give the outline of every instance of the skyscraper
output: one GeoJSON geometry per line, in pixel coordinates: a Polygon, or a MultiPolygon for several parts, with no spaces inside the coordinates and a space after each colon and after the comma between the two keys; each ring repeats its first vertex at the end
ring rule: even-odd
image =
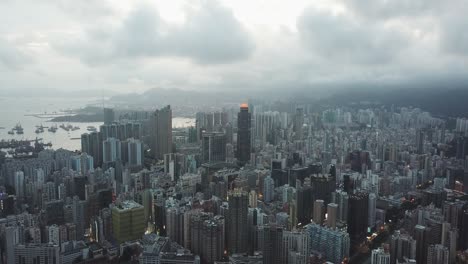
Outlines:
{"type": "Polygon", "coordinates": [[[110,108],[105,108],[103,109],[104,115],[104,124],[107,125],[114,123],[115,117],[114,109],[110,108]]]}
{"type": "Polygon", "coordinates": [[[150,119],[151,135],[151,140],[150,138],[151,146],[151,152],[154,158],[162,160],[165,154],[172,153],[172,111],[169,105],[165,107],[154,112],[150,119]]]}
{"type": "Polygon", "coordinates": [[[414,230],[416,239],[416,262],[419,263],[427,263],[427,253],[429,242],[430,232],[431,232],[430,228],[420,225],[416,225],[414,230]]]}
{"type": "Polygon", "coordinates": [[[103,163],[107,163],[114,162],[121,159],[121,141],[115,138],[108,138],[102,143],[103,155],[103,163]]]}
{"type": "Polygon", "coordinates": [[[449,252],[448,248],[440,244],[434,244],[428,246],[427,260],[427,264],[448,264],[449,262],[449,252]]]}
{"type": "Polygon", "coordinates": [[[337,215],[338,209],[338,205],[334,203],[330,203],[327,207],[327,226],[332,229],[334,229],[336,226],[337,215]]]}
{"type": "Polygon", "coordinates": [[[371,262],[371,264],[390,264],[390,254],[383,248],[372,249],[371,262]]]}
{"type": "Polygon", "coordinates": [[[358,241],[364,238],[367,230],[368,214],[368,193],[357,193],[349,196],[348,227],[348,232],[350,236],[353,241],[358,241]]]}
{"type": "Polygon", "coordinates": [[[390,246],[391,258],[391,264],[396,264],[397,259],[402,262],[404,258],[411,259],[416,259],[416,241],[411,236],[406,234],[401,234],[397,230],[393,236],[392,234],[390,246]]]}
{"type": "Polygon", "coordinates": [[[203,242],[202,251],[201,257],[205,263],[212,263],[215,261],[221,260],[224,252],[224,217],[220,216],[216,216],[214,219],[206,220],[204,221],[203,226],[202,238],[203,242]]]}
{"type": "Polygon", "coordinates": [[[368,204],[368,225],[369,227],[373,227],[375,226],[376,218],[376,196],[374,193],[370,193],[369,195],[368,204]]]}
{"type": "Polygon", "coordinates": [[[142,165],[142,161],[143,151],[142,144],[139,140],[132,138],[128,140],[128,164],[131,166],[140,166],[142,165]]]}
{"type": "Polygon", "coordinates": [[[250,160],[251,146],[251,115],[249,111],[248,105],[244,103],[240,107],[240,111],[238,114],[238,120],[237,143],[237,159],[240,165],[244,165],[250,160]]]}
{"type": "Polygon", "coordinates": [[[203,132],[202,137],[202,156],[203,162],[225,162],[226,158],[226,134],[219,132],[203,132]]]}
{"type": "Polygon", "coordinates": [[[297,140],[302,140],[303,138],[303,133],[304,115],[303,108],[300,108],[300,107],[296,109],[296,114],[295,112],[294,120],[293,131],[295,132],[295,136],[294,139],[297,140]]]}
{"type": "Polygon", "coordinates": [[[283,229],[274,225],[269,225],[258,229],[261,234],[262,238],[263,263],[266,264],[279,264],[284,263],[283,258],[282,241],[283,229]]]}
{"type": "Polygon", "coordinates": [[[119,243],[120,243],[141,238],[145,230],[146,224],[144,218],[144,208],[139,204],[133,201],[125,201],[112,208],[112,223],[114,236],[119,243]]]}
{"type": "Polygon", "coordinates": [[[321,225],[323,221],[324,209],[324,201],[322,200],[315,200],[314,204],[313,215],[313,220],[316,224],[321,225]]]}
{"type": "Polygon", "coordinates": [[[310,252],[315,251],[322,253],[327,260],[336,263],[341,263],[345,257],[349,256],[350,243],[350,239],[348,233],[342,230],[337,229],[333,230],[329,228],[318,225],[314,223],[310,223],[306,227],[307,232],[310,238],[309,249],[310,252]]]}
{"type": "Polygon", "coordinates": [[[272,179],[271,175],[268,175],[264,180],[264,184],[263,191],[264,201],[267,203],[273,201],[274,197],[274,186],[275,188],[273,177],[272,179]]]}
{"type": "Polygon", "coordinates": [[[247,222],[248,222],[248,193],[239,189],[234,189],[236,190],[230,192],[228,196],[229,210],[228,214],[229,214],[227,234],[228,240],[228,250],[230,254],[235,253],[243,253],[247,252],[247,248],[248,228],[247,222]]]}

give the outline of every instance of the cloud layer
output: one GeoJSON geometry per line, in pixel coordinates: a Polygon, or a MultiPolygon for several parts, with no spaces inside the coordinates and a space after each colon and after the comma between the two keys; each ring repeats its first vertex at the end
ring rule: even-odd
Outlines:
{"type": "Polygon", "coordinates": [[[125,92],[129,90],[140,91],[154,87],[190,89],[221,89],[242,91],[271,89],[295,90],[350,86],[418,86],[440,82],[446,85],[467,85],[468,55],[468,22],[463,11],[468,4],[468,0],[441,1],[425,0],[364,1],[360,0],[309,1],[289,3],[278,0],[271,0],[267,7],[259,1],[238,0],[234,2],[226,0],[174,1],[105,1],[89,0],[81,1],[51,0],[33,2],[25,0],[0,0],[0,71],[5,72],[0,79],[0,87],[31,89],[47,88],[76,90],[83,89],[101,89],[125,92]]]}

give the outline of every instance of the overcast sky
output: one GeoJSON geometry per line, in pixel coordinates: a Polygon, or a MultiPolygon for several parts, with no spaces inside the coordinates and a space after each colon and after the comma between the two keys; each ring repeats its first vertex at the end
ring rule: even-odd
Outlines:
{"type": "Polygon", "coordinates": [[[405,86],[442,81],[448,83],[467,83],[468,73],[468,21],[467,16],[468,0],[324,0],[311,1],[257,0],[191,1],[163,0],[156,1],[120,0],[109,1],[101,0],[0,0],[0,90],[37,90],[43,88],[64,90],[101,89],[122,92],[140,92],[154,87],[202,90],[224,89],[228,90],[247,89],[288,89],[339,86],[344,84],[375,85],[395,84],[405,86]]]}

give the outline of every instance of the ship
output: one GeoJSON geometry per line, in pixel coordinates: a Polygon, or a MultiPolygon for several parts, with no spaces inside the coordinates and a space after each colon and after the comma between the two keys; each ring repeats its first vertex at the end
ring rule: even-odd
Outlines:
{"type": "Polygon", "coordinates": [[[78,130],[81,128],[77,126],[75,126],[70,129],[73,131],[78,130]]]}
{"type": "Polygon", "coordinates": [[[8,130],[8,134],[13,135],[15,133],[14,130],[10,130],[9,132],[8,130]]]}
{"type": "Polygon", "coordinates": [[[58,129],[56,125],[49,127],[48,130],[50,132],[55,133],[57,130],[58,129]]]}
{"type": "Polygon", "coordinates": [[[19,134],[24,134],[22,126],[18,123],[15,127],[14,130],[16,130],[16,133],[19,134]]]}

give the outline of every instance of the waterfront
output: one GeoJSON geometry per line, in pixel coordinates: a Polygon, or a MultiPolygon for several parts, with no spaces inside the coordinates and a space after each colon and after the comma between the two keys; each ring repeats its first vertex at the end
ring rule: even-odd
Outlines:
{"type": "MultiPolygon", "coordinates": [[[[32,140],[36,138],[42,138],[44,143],[51,143],[54,149],[62,148],[72,150],[79,150],[81,147],[81,142],[78,138],[84,133],[88,132],[86,128],[92,126],[98,128],[103,122],[80,123],[76,122],[64,123],[63,124],[80,127],[80,129],[67,131],[59,127],[62,123],[48,122],[49,118],[39,118],[32,115],[38,114],[51,113],[81,108],[89,104],[99,105],[99,99],[93,98],[40,98],[0,97],[0,128],[0,140],[8,140],[12,139],[19,140],[32,140]],[[43,133],[35,134],[36,127],[41,125],[45,127],[57,126],[58,130],[54,133],[50,132],[45,128],[43,133]],[[19,122],[24,130],[24,134],[16,134],[11,135],[7,133],[19,122]]],[[[194,124],[194,120],[190,118],[181,118],[175,117],[173,120],[173,127],[186,127],[194,124]]]]}

